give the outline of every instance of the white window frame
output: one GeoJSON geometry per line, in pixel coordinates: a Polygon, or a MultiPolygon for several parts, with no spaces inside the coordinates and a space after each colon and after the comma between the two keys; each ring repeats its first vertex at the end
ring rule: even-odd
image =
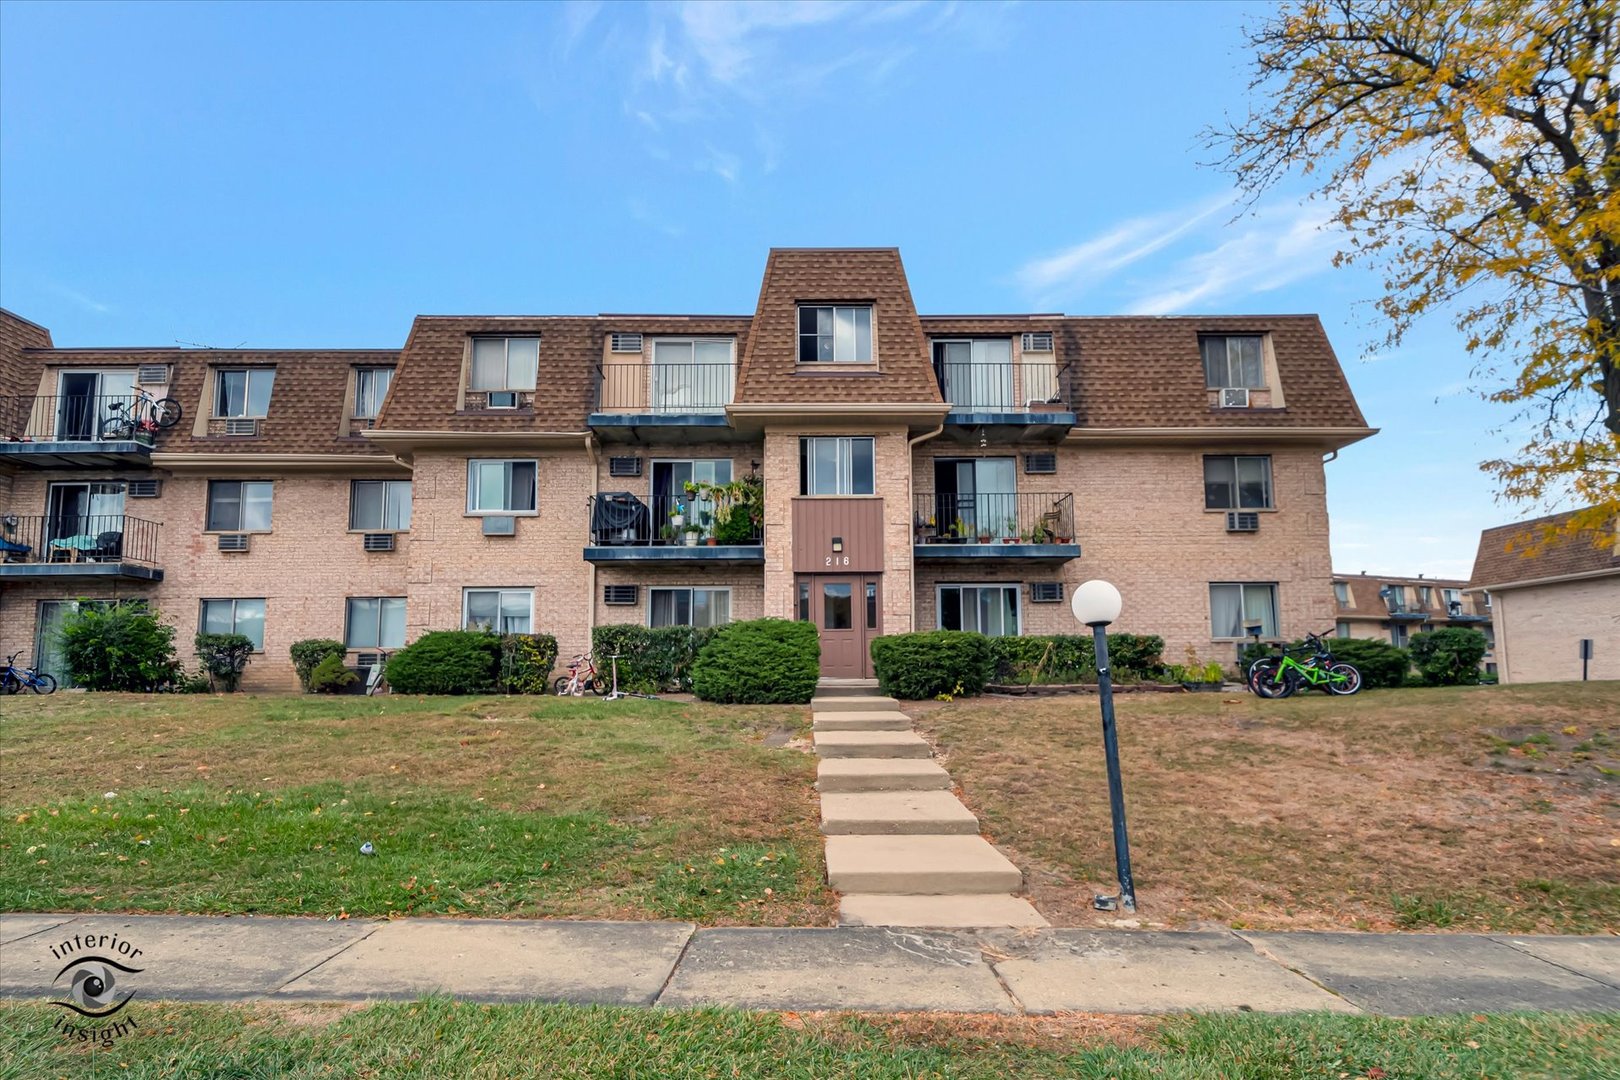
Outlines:
{"type": "Polygon", "coordinates": [[[796,343],[796,359],[799,364],[843,363],[869,364],[875,361],[875,312],[872,304],[799,304],[795,315],[796,343]],[[850,312],[851,328],[848,341],[848,355],[840,355],[838,325],[838,312],[850,312]],[[859,356],[860,335],[859,319],[854,313],[866,312],[866,356],[859,356]],[[817,311],[818,329],[813,334],[803,331],[803,318],[806,311],[817,311]],[[829,336],[833,338],[832,357],[824,361],[820,356],[820,340],[829,336]],[[831,313],[832,328],[824,334],[819,327],[819,314],[823,310],[831,313]],[[815,357],[807,360],[803,354],[805,338],[816,339],[815,357]]]}
{"type": "Polygon", "coordinates": [[[536,516],[538,512],[538,459],[480,458],[468,458],[467,463],[467,491],[466,514],[470,516],[536,516]],[[495,508],[478,508],[478,465],[503,464],[507,467],[505,471],[504,505],[509,507],[512,502],[512,464],[530,464],[534,470],[534,490],[533,507],[522,510],[495,508]]]}
{"type": "Polygon", "coordinates": [[[396,533],[409,532],[411,525],[413,491],[411,480],[352,480],[349,506],[349,532],[376,533],[391,532],[396,533]],[[383,485],[382,516],[380,523],[375,526],[356,524],[357,497],[360,485],[377,484],[383,485]],[[403,520],[393,525],[388,525],[389,508],[393,490],[398,487],[404,488],[403,520]]]}
{"type": "Polygon", "coordinates": [[[355,392],[352,419],[375,420],[397,370],[391,366],[368,366],[355,368],[355,392]],[[365,385],[369,376],[372,380],[383,376],[385,383],[380,393],[367,393],[365,385]],[[371,411],[365,411],[365,400],[369,397],[375,397],[371,411]]]}
{"type": "MultiPolygon", "coordinates": [[[[1014,611],[1017,628],[1014,634],[1004,634],[996,636],[1023,636],[1024,605],[1021,584],[1005,582],[952,582],[935,584],[935,615],[936,629],[943,629],[943,593],[947,590],[968,590],[996,589],[1004,592],[1011,591],[1015,596],[1014,611]]],[[[975,599],[975,612],[978,603],[975,599]]],[[[985,632],[980,628],[979,633],[985,632]]]]}
{"type": "MultiPolygon", "coordinates": [[[[531,587],[504,587],[486,586],[484,587],[464,587],[461,620],[461,629],[470,629],[469,620],[470,596],[476,593],[494,593],[497,597],[497,618],[507,596],[512,595],[522,595],[527,601],[529,630],[513,632],[530,634],[534,633],[534,596],[535,590],[531,587]]],[[[495,626],[495,633],[506,633],[495,626]]]]}
{"type": "Polygon", "coordinates": [[[1263,333],[1212,333],[1199,335],[1199,359],[1204,371],[1206,388],[1212,390],[1231,388],[1267,389],[1267,362],[1266,357],[1267,335],[1263,333]],[[1234,357],[1231,342],[1250,339],[1257,343],[1256,376],[1251,382],[1243,378],[1241,368],[1243,361],[1241,356],[1234,357]],[[1219,381],[1211,381],[1211,374],[1205,352],[1205,341],[1220,340],[1226,343],[1226,356],[1224,362],[1224,370],[1219,381]],[[1234,364],[1238,367],[1237,376],[1233,374],[1234,364]]]}
{"type": "Polygon", "coordinates": [[[1442,588],[1441,593],[1442,601],[1449,611],[1450,605],[1454,603],[1462,604],[1464,598],[1462,590],[1454,588],[1442,588]]]}
{"type": "Polygon", "coordinates": [[[262,419],[266,417],[271,404],[276,371],[276,367],[221,367],[214,370],[215,383],[214,388],[213,419],[262,419]],[[244,374],[243,412],[237,413],[222,412],[221,408],[224,403],[224,376],[237,373],[244,374]],[[269,380],[270,388],[266,393],[264,411],[257,413],[250,411],[255,379],[260,377],[269,380]]]}
{"type": "Polygon", "coordinates": [[[1390,627],[1390,638],[1391,644],[1398,648],[1407,648],[1410,644],[1410,628],[1403,622],[1393,622],[1390,627]]]}
{"type": "MultiPolygon", "coordinates": [[[[727,599],[727,619],[721,623],[709,622],[706,627],[724,626],[732,622],[732,588],[728,586],[721,587],[709,586],[647,586],[646,626],[653,627],[654,594],[662,592],[678,593],[683,591],[689,594],[688,612],[694,616],[697,609],[695,593],[702,592],[711,594],[724,594],[727,599]]],[[[688,623],[675,623],[669,625],[687,625],[697,627],[695,622],[688,623]]],[[[710,609],[712,616],[712,605],[710,609]]]]}
{"type": "Polygon", "coordinates": [[[405,597],[363,596],[345,597],[345,618],[344,643],[347,651],[372,651],[403,648],[406,629],[404,617],[407,601],[405,597]],[[354,604],[358,601],[378,601],[376,626],[372,628],[375,644],[352,644],[354,625],[354,604]],[[383,609],[385,604],[398,604],[401,616],[400,621],[401,636],[398,644],[382,642],[383,609]]]}
{"type": "Polygon", "coordinates": [[[1212,454],[1203,456],[1203,478],[1205,502],[1205,509],[1211,512],[1276,510],[1271,455],[1237,454],[1212,454]],[[1212,461],[1230,462],[1233,468],[1232,489],[1232,504],[1225,506],[1211,506],[1209,496],[1209,466],[1212,461]],[[1259,506],[1243,506],[1241,492],[1243,483],[1241,472],[1243,462],[1262,462],[1264,494],[1264,503],[1259,506]]]}
{"type": "Polygon", "coordinates": [[[1350,622],[1344,620],[1336,621],[1335,628],[1335,636],[1339,639],[1348,639],[1352,637],[1352,628],[1350,622]]]}
{"type": "Polygon", "coordinates": [[[1337,603],[1342,606],[1351,606],[1351,598],[1352,594],[1348,582],[1342,581],[1336,581],[1333,583],[1335,594],[1335,598],[1337,603]]]}
{"type": "Polygon", "coordinates": [[[231,604],[231,629],[228,633],[241,633],[238,605],[245,603],[256,603],[260,605],[260,640],[253,652],[260,654],[264,653],[263,633],[267,626],[268,605],[265,598],[204,598],[199,601],[198,633],[207,633],[212,631],[206,631],[208,604],[231,604]]]}
{"type": "Polygon", "coordinates": [[[473,393],[533,392],[537,389],[539,361],[538,357],[541,339],[540,335],[479,335],[472,338],[471,351],[468,358],[467,389],[473,393]],[[498,341],[503,343],[503,386],[477,386],[477,371],[476,360],[479,343],[498,341]],[[511,374],[511,345],[512,341],[534,341],[536,357],[534,377],[526,385],[520,382],[514,386],[511,374]]]}
{"type": "Polygon", "coordinates": [[[250,534],[267,534],[273,530],[274,482],[259,480],[208,480],[205,492],[205,533],[250,534]],[[232,484],[238,486],[237,511],[237,525],[233,527],[216,526],[214,522],[214,495],[217,485],[232,484]],[[250,486],[266,488],[270,495],[262,500],[267,506],[266,522],[263,527],[249,527],[244,524],[249,500],[247,490],[250,486]]]}
{"type": "Polygon", "coordinates": [[[1251,624],[1247,614],[1247,590],[1253,588],[1266,588],[1271,590],[1271,610],[1277,625],[1270,628],[1263,628],[1261,633],[1264,638],[1281,637],[1282,616],[1280,605],[1280,590],[1278,582],[1223,581],[1209,582],[1208,600],[1209,604],[1208,623],[1211,630],[1211,641],[1245,641],[1249,636],[1241,633],[1242,627],[1251,624]],[[1240,633],[1236,636],[1216,633],[1213,621],[1214,611],[1214,588],[1235,587],[1240,589],[1240,633]]]}
{"type": "Polygon", "coordinates": [[[877,477],[875,436],[824,436],[807,435],[800,437],[801,451],[801,497],[861,497],[876,495],[877,477]],[[836,490],[832,492],[816,492],[811,480],[815,465],[814,450],[805,444],[825,440],[836,441],[835,466],[838,474],[835,483],[836,490]],[[872,446],[872,491],[854,492],[853,445],[857,440],[872,446]]]}

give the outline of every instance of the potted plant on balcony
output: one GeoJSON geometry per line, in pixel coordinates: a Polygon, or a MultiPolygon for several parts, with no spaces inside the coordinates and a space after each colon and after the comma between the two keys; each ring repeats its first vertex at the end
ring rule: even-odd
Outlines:
{"type": "Polygon", "coordinates": [[[669,511],[670,524],[676,531],[680,531],[685,524],[684,507],[678,500],[669,511]]]}
{"type": "Polygon", "coordinates": [[[1036,523],[1028,535],[1028,540],[1034,544],[1046,545],[1053,542],[1053,534],[1045,522],[1041,521],[1036,523]]]}
{"type": "Polygon", "coordinates": [[[683,527],[684,535],[684,542],[686,547],[693,547],[697,546],[702,534],[702,526],[693,521],[683,527]]]}
{"type": "Polygon", "coordinates": [[[677,528],[672,524],[666,524],[660,528],[660,539],[667,543],[673,543],[677,537],[677,528]]]}
{"type": "Polygon", "coordinates": [[[1008,518],[1005,524],[1002,537],[1003,544],[1009,545],[1018,543],[1021,539],[1018,530],[1016,518],[1008,518]]]}
{"type": "Polygon", "coordinates": [[[921,514],[915,514],[914,519],[915,544],[931,543],[935,539],[936,527],[935,517],[924,518],[921,514]]]}

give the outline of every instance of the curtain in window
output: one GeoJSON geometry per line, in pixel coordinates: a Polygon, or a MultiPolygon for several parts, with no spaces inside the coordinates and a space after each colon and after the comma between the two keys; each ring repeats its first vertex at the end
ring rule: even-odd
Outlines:
{"type": "MultiPolygon", "coordinates": [[[[1262,627],[1261,634],[1267,637],[1274,637],[1278,635],[1278,628],[1275,587],[1268,584],[1244,585],[1244,622],[1249,625],[1258,624],[1262,627]]],[[[1241,626],[1238,634],[1244,633],[1241,626]]]]}
{"type": "Polygon", "coordinates": [[[362,369],[356,372],[356,396],[354,414],[356,418],[376,418],[393,376],[393,369],[362,369]]]}
{"type": "Polygon", "coordinates": [[[1238,585],[1211,585],[1210,591],[1212,638],[1234,638],[1243,636],[1243,607],[1242,588],[1238,585]]]}
{"type": "Polygon", "coordinates": [[[690,590],[680,589],[650,589],[651,605],[650,620],[653,628],[691,624],[692,615],[691,611],[692,595],[690,590]]]}
{"type": "Polygon", "coordinates": [[[404,646],[406,627],[406,600],[402,598],[383,598],[381,602],[379,645],[384,648],[399,648],[404,646]]]}
{"type": "Polygon", "coordinates": [[[504,339],[482,339],[474,339],[471,378],[469,388],[476,391],[499,390],[506,389],[506,343],[504,339]]]}

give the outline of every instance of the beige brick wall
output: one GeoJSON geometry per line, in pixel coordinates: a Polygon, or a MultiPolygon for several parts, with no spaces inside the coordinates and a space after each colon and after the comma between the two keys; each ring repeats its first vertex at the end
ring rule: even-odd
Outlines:
{"type": "Polygon", "coordinates": [[[764,614],[764,588],[762,571],[757,567],[738,567],[693,565],[689,567],[632,563],[618,566],[604,565],[597,568],[595,625],[624,624],[649,624],[651,602],[648,589],[677,587],[728,588],[731,594],[731,616],[734,621],[762,618],[764,614]],[[640,586],[636,605],[608,605],[602,600],[604,587],[610,584],[632,584],[640,586]]]}
{"type": "Polygon", "coordinates": [[[1502,681],[1508,683],[1580,680],[1579,640],[1593,639],[1595,656],[1589,665],[1589,677],[1594,680],[1620,679],[1620,574],[1610,576],[1492,592],[1493,620],[1496,630],[1496,660],[1502,681]]]}

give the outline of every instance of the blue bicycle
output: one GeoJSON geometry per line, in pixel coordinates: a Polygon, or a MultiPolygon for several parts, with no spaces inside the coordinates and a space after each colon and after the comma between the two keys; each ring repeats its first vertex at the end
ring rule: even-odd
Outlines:
{"type": "Polygon", "coordinates": [[[0,692],[9,695],[19,693],[24,687],[31,689],[37,694],[52,694],[57,688],[57,680],[49,674],[29,669],[17,669],[15,661],[20,652],[7,657],[5,670],[0,673],[0,692]]]}

